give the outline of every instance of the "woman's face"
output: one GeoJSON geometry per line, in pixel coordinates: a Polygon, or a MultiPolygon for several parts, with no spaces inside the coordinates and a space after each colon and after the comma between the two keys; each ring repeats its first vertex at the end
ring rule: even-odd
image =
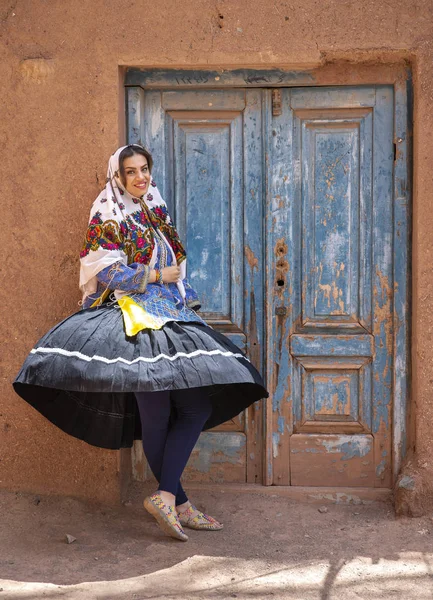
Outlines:
{"type": "Polygon", "coordinates": [[[148,190],[151,179],[151,175],[148,166],[147,160],[142,154],[134,154],[133,156],[126,158],[123,162],[125,177],[125,189],[134,197],[142,197],[148,190]]]}

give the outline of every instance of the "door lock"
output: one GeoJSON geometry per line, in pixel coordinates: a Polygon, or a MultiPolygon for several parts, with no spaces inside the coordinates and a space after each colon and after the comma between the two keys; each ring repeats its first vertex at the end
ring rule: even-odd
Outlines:
{"type": "Polygon", "coordinates": [[[286,316],[287,314],[287,307],[283,306],[280,306],[275,308],[275,314],[278,316],[286,316]]]}

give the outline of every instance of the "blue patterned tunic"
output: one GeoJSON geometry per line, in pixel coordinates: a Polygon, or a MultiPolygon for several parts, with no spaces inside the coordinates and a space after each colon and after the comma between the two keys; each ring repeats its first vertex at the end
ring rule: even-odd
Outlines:
{"type": "MultiPolygon", "coordinates": [[[[206,324],[195,311],[201,307],[197,294],[184,278],[183,282],[186,294],[184,302],[175,283],[160,284],[147,282],[149,270],[149,266],[139,263],[133,263],[127,266],[118,262],[103,269],[97,275],[98,285],[96,292],[86,298],[83,304],[83,309],[88,308],[107,290],[120,290],[125,292],[150,315],[162,325],[169,321],[196,322],[206,324]]],[[[162,269],[166,266],[171,266],[173,261],[171,252],[167,252],[165,243],[159,239],[155,239],[155,244],[158,248],[157,260],[154,269],[162,269]]]]}

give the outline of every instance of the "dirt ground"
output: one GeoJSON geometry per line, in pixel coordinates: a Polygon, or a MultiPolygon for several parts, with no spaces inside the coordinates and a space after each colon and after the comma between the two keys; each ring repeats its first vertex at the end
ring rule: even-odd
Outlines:
{"type": "Polygon", "coordinates": [[[129,600],[152,599],[176,600],[227,599],[251,600],[272,599],[308,600],[413,599],[422,600],[433,597],[433,521],[426,517],[418,519],[395,518],[392,507],[385,503],[346,505],[301,503],[271,494],[236,493],[225,490],[195,492],[195,504],[224,521],[225,529],[220,532],[188,531],[190,538],[186,544],[166,537],[142,508],[143,489],[136,487],[131,491],[131,500],[116,508],[89,504],[72,499],[9,493],[0,493],[0,599],[129,600]],[[66,533],[77,539],[69,545],[66,541],[66,533]]]}

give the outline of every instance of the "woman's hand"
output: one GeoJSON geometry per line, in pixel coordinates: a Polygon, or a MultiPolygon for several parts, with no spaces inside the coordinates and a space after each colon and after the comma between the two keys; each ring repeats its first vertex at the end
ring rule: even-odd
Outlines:
{"type": "Polygon", "coordinates": [[[177,282],[180,278],[180,267],[178,266],[172,266],[162,269],[162,273],[163,281],[165,283],[173,283],[177,282]]]}
{"type": "MultiPolygon", "coordinates": [[[[174,283],[180,280],[180,267],[176,266],[170,266],[162,269],[162,275],[163,283],[174,283]]],[[[156,270],[152,269],[149,276],[149,283],[156,283],[156,270]]]]}

